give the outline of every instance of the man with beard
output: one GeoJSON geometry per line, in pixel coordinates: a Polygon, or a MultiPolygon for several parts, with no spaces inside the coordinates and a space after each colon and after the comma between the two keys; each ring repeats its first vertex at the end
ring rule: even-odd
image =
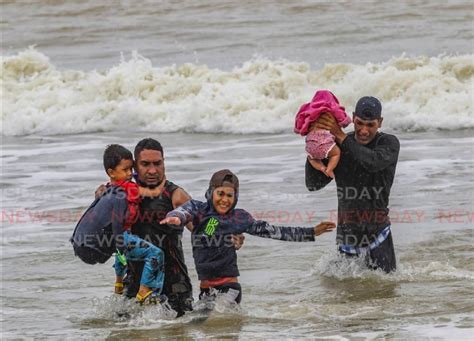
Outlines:
{"type": "MultiPolygon", "coordinates": [[[[166,214],[188,201],[192,198],[180,187],[166,179],[163,148],[159,142],[151,138],[145,138],[136,145],[134,152],[136,176],[136,181],[139,186],[142,197],[138,219],[132,226],[132,233],[162,249],[165,255],[165,279],[162,293],[168,297],[169,304],[178,313],[177,317],[183,316],[186,311],[191,311],[193,302],[192,287],[187,268],[185,263],[182,244],[183,229],[174,228],[159,222],[166,217],[166,214]]],[[[135,297],[140,281],[143,266],[143,262],[130,262],[127,276],[125,280],[127,289],[125,295],[129,297],[135,297]]],[[[240,235],[232,238],[236,250],[241,247],[244,237],[240,235]]],[[[186,227],[192,232],[192,223],[186,227]]]]}
{"type": "MultiPolygon", "coordinates": [[[[134,151],[136,179],[143,195],[138,219],[132,227],[132,233],[148,241],[162,249],[165,255],[165,276],[163,292],[167,297],[172,308],[181,316],[187,311],[192,310],[192,287],[185,262],[181,240],[183,231],[159,223],[169,212],[191,199],[191,198],[183,189],[166,179],[163,148],[159,142],[151,138],[147,138],[138,142],[134,151]]],[[[126,295],[130,297],[135,297],[143,267],[143,262],[132,262],[129,266],[126,295]]]]}

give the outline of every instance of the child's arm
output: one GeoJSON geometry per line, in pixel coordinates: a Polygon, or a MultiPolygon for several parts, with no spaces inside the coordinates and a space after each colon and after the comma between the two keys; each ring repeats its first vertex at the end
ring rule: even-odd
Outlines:
{"type": "MultiPolygon", "coordinates": [[[[177,188],[172,194],[172,204],[174,209],[184,204],[188,201],[192,199],[190,195],[184,191],[185,190],[181,188],[177,188]]],[[[187,229],[191,232],[193,231],[193,224],[191,223],[187,223],[186,225],[187,229]]]]}
{"type": "Polygon", "coordinates": [[[192,221],[194,217],[198,214],[200,208],[203,203],[199,201],[195,200],[190,200],[185,203],[167,214],[165,219],[161,220],[159,224],[165,224],[181,226],[181,227],[188,223],[192,221]]]}
{"type": "Polygon", "coordinates": [[[336,226],[333,222],[322,222],[314,227],[315,228],[278,226],[272,225],[265,221],[259,220],[253,222],[249,229],[247,229],[247,233],[261,237],[270,238],[279,240],[301,242],[310,241],[314,241],[315,237],[327,232],[331,232],[336,226]]]}

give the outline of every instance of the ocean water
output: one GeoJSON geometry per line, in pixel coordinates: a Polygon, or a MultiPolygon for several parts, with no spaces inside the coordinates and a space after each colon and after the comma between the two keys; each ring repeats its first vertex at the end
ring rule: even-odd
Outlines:
{"type": "MultiPolygon", "coordinates": [[[[473,179],[474,106],[473,87],[473,5],[468,1],[408,1],[401,3],[352,2],[206,1],[195,3],[176,1],[90,1],[2,2],[1,88],[2,170],[1,325],[2,339],[70,339],[179,338],[284,339],[315,338],[338,339],[470,339],[474,330],[473,179]],[[238,252],[244,298],[240,308],[229,305],[223,296],[210,317],[205,319],[198,304],[195,312],[179,319],[160,307],[140,309],[113,297],[113,263],[88,267],[75,258],[68,240],[78,218],[92,200],[94,188],[106,180],[100,160],[105,145],[116,142],[131,148],[143,137],[154,137],[164,144],[168,178],[185,188],[195,199],[202,199],[210,175],[219,168],[230,168],[240,176],[242,190],[238,206],[277,225],[310,226],[322,220],[334,220],[337,208],[335,184],[317,192],[308,192],[304,185],[304,139],[292,133],[294,112],[320,88],[331,89],[350,113],[359,97],[370,94],[382,99],[385,131],[397,134],[402,145],[390,205],[399,270],[391,276],[366,270],[358,263],[339,260],[335,251],[334,233],[321,236],[315,243],[288,243],[247,236],[245,246],[238,252]],[[128,310],[130,318],[118,318],[117,311],[128,310]]],[[[197,299],[198,283],[192,258],[189,234],[184,235],[185,254],[197,299]]]]}

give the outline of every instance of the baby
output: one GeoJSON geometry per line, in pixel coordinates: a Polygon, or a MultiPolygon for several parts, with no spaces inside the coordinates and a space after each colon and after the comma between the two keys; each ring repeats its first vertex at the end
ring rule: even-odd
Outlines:
{"type": "Polygon", "coordinates": [[[341,127],[345,127],[351,123],[351,119],[346,113],[344,107],[340,106],[337,98],[329,90],[318,90],[311,101],[311,102],[303,104],[296,115],[294,132],[306,137],[306,151],[311,159],[317,160],[322,166],[322,171],[329,177],[334,178],[334,171],[339,161],[341,152],[338,146],[336,145],[334,136],[328,131],[323,129],[319,129],[315,127],[315,123],[320,116],[325,113],[332,115],[341,127]],[[321,161],[328,158],[327,167],[321,161]]]}

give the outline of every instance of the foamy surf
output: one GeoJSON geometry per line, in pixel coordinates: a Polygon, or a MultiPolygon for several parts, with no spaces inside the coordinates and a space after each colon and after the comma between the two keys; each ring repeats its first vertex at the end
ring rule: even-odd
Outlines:
{"type": "Polygon", "coordinates": [[[122,130],[169,132],[235,133],[239,134],[291,132],[295,113],[301,104],[309,100],[316,89],[330,89],[337,95],[349,114],[360,96],[370,94],[380,98],[384,108],[384,125],[394,130],[412,131],[441,129],[450,130],[474,128],[474,102],[472,94],[474,68],[473,55],[408,58],[404,56],[393,58],[383,63],[351,64],[326,64],[322,69],[314,70],[306,63],[257,57],[230,71],[211,69],[205,65],[189,64],[165,66],[154,66],[150,60],[134,52],[129,59],[122,58],[119,64],[104,71],[58,70],[49,58],[33,48],[11,56],[2,56],[1,77],[2,120],[0,129],[5,136],[37,134],[51,135],[122,130]]]}
{"type": "Polygon", "coordinates": [[[397,271],[391,274],[387,274],[380,270],[370,270],[365,265],[363,257],[349,258],[340,255],[338,252],[334,251],[323,255],[315,265],[309,276],[318,275],[339,280],[355,279],[370,280],[384,282],[427,282],[440,281],[461,280],[465,279],[470,280],[474,280],[474,272],[464,269],[458,268],[448,262],[432,261],[422,261],[406,263],[400,262],[397,266],[397,271]]]}
{"type": "Polygon", "coordinates": [[[176,313],[168,304],[164,304],[141,306],[136,303],[134,299],[128,299],[118,295],[113,295],[101,298],[94,298],[92,301],[92,310],[89,318],[109,321],[122,322],[130,326],[147,325],[160,323],[164,324],[168,324],[176,318],[176,313]]]}

